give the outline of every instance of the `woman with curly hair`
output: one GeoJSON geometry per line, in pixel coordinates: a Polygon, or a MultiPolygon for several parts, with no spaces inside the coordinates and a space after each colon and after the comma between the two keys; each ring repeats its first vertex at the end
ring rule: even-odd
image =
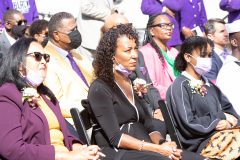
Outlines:
{"type": "MultiPolygon", "coordinates": [[[[97,128],[96,126],[93,134],[97,144],[102,148],[102,152],[106,155],[106,159],[113,159],[132,160],[139,159],[144,160],[155,159],[166,160],[171,159],[178,160],[182,158],[182,150],[178,149],[175,142],[166,142],[152,125],[151,118],[147,108],[139,97],[134,91],[131,83],[127,76],[136,69],[135,68],[138,56],[138,44],[139,46],[138,36],[131,24],[121,24],[115,28],[111,28],[108,32],[104,34],[100,41],[98,48],[94,66],[95,74],[97,78],[90,87],[88,95],[89,103],[91,107],[93,120],[96,120],[97,128]]],[[[185,150],[183,153],[183,159],[204,159],[204,157],[189,151],[187,156],[185,150]]]]}
{"type": "Polygon", "coordinates": [[[143,45],[143,47],[139,51],[143,54],[145,63],[149,73],[149,76],[152,82],[153,86],[157,88],[159,92],[160,97],[164,100],[166,99],[166,93],[168,88],[171,84],[175,78],[173,69],[175,58],[179,52],[178,51],[178,50],[172,47],[167,46],[167,42],[171,39],[174,26],[166,15],[162,14],[157,14],[150,16],[149,19],[146,29],[145,35],[145,39],[143,45]]]}
{"type": "Polygon", "coordinates": [[[39,43],[43,46],[43,48],[47,45],[49,38],[48,25],[48,21],[43,19],[39,19],[37,20],[36,20],[30,25],[29,30],[30,37],[35,38],[38,42],[39,43]]]}
{"type": "Polygon", "coordinates": [[[183,148],[192,151],[199,153],[205,157],[229,160],[231,159],[235,159],[240,156],[240,139],[235,137],[240,137],[240,127],[235,127],[239,125],[239,117],[231,103],[223,98],[222,91],[203,75],[211,69],[213,49],[213,42],[209,39],[202,37],[195,36],[187,39],[182,43],[181,51],[176,58],[174,68],[182,73],[175,80],[169,88],[167,92],[167,101],[176,123],[178,129],[177,134],[179,135],[183,148]]]}

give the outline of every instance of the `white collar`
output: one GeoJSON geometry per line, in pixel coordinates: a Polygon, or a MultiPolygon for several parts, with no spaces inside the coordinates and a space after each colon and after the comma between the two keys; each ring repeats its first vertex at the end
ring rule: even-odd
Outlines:
{"type": "MultiPolygon", "coordinates": [[[[200,80],[198,80],[193,77],[188,73],[185,71],[183,71],[182,74],[183,75],[188,78],[193,82],[196,84],[202,85],[202,81],[200,80]]],[[[208,80],[205,76],[202,75],[202,77],[204,80],[205,81],[205,85],[206,85],[210,87],[210,84],[208,80]]]]}
{"type": "Polygon", "coordinates": [[[67,57],[68,53],[68,51],[64,50],[61,48],[55,45],[50,41],[50,42],[57,51],[63,58],[64,59],[67,57]]]}
{"type": "Polygon", "coordinates": [[[223,49],[225,50],[222,50],[216,47],[214,47],[214,50],[219,57],[223,52],[227,55],[230,55],[229,50],[225,48],[223,49]]]}
{"type": "Polygon", "coordinates": [[[7,32],[6,33],[6,29],[4,29],[2,34],[5,34],[11,45],[13,45],[16,41],[13,37],[9,36],[7,32]]]}

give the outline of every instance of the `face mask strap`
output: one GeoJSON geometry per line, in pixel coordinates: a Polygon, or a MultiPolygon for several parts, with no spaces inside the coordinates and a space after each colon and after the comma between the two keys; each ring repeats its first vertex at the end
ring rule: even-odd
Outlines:
{"type": "MultiPolygon", "coordinates": [[[[191,54],[187,53],[189,56],[195,59],[191,54]]],[[[189,61],[188,63],[191,64],[194,68],[194,65],[189,61]]]]}
{"type": "Polygon", "coordinates": [[[113,57],[117,64],[118,66],[120,64],[115,57],[114,55],[113,57]]]}
{"type": "Polygon", "coordinates": [[[20,69],[19,72],[21,76],[22,77],[26,77],[21,73],[20,69]]]}
{"type": "Polygon", "coordinates": [[[188,55],[196,60],[198,60],[194,57],[189,53],[187,53],[188,55]]]}
{"type": "Polygon", "coordinates": [[[20,63],[29,71],[31,69],[29,69],[21,62],[20,63]]]}
{"type": "MultiPolygon", "coordinates": [[[[29,71],[31,69],[29,69],[21,62],[20,62],[24,68],[25,68],[29,71]]],[[[21,76],[25,77],[24,76],[21,72],[20,70],[19,72],[21,75],[21,76]]]]}

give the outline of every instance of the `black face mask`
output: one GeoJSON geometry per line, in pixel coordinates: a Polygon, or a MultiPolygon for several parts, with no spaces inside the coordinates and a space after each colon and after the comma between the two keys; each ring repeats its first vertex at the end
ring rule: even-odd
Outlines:
{"type": "Polygon", "coordinates": [[[74,49],[78,48],[81,44],[82,40],[80,32],[76,29],[76,30],[73,31],[68,34],[69,40],[70,38],[70,43],[68,43],[68,47],[69,46],[74,49]]]}
{"type": "Polygon", "coordinates": [[[49,40],[49,37],[45,37],[44,35],[43,42],[42,40],[41,44],[44,49],[47,44],[49,40]]]}
{"type": "Polygon", "coordinates": [[[20,38],[24,36],[26,28],[26,25],[21,25],[19,26],[13,25],[12,30],[12,34],[13,34],[15,38],[20,38]]]}

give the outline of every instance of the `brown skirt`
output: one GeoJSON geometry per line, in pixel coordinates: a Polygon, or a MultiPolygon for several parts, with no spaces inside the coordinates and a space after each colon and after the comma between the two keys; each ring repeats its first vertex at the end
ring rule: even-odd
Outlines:
{"type": "Polygon", "coordinates": [[[240,126],[237,127],[221,131],[218,132],[211,137],[211,139],[205,147],[201,152],[200,154],[203,156],[210,158],[215,158],[223,160],[233,160],[239,157],[240,157],[240,126]]]}

